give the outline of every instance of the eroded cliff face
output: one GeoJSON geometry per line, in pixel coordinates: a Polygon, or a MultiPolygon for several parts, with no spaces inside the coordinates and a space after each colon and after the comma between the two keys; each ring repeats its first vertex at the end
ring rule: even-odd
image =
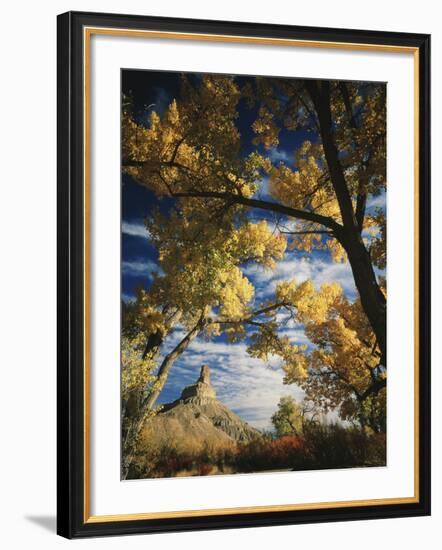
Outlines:
{"type": "Polygon", "coordinates": [[[142,444],[150,448],[155,447],[172,446],[179,451],[195,451],[203,449],[218,450],[222,448],[234,448],[237,442],[246,442],[260,437],[260,432],[244,421],[216,398],[216,393],[210,381],[210,371],[208,365],[203,365],[198,379],[195,383],[184,388],[179,399],[171,403],[164,405],[160,413],[155,417],[147,422],[142,432],[142,444]]]}
{"type": "Polygon", "coordinates": [[[210,371],[208,365],[203,365],[201,369],[200,375],[196,383],[188,386],[183,389],[180,399],[170,404],[164,406],[163,411],[177,405],[178,404],[183,403],[187,404],[192,403],[196,405],[204,405],[216,400],[216,393],[210,381],[210,371]]]}

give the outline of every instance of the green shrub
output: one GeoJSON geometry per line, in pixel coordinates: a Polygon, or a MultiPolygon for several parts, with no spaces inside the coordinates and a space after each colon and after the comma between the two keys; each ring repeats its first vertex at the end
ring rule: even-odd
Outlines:
{"type": "Polygon", "coordinates": [[[313,467],[322,469],[331,468],[342,468],[381,465],[385,465],[385,434],[375,434],[371,435],[357,427],[347,427],[337,424],[311,424],[305,428],[306,450],[311,458],[313,467]]]}

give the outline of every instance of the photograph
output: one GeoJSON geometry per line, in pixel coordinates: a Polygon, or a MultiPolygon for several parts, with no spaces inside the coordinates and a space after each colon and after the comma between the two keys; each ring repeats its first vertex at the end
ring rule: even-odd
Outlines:
{"type": "Polygon", "coordinates": [[[325,80],[263,76],[162,71],[121,68],[121,480],[380,467],[387,467],[387,264],[386,243],[387,205],[387,83],[382,81],[325,80]]]}

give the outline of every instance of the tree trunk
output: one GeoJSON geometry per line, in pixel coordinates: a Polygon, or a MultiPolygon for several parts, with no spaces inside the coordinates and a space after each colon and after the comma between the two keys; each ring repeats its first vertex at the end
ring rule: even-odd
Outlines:
{"type": "Polygon", "coordinates": [[[203,316],[199,320],[195,326],[177,345],[163,360],[159,368],[157,375],[157,380],[155,383],[155,390],[150,393],[145,402],[144,405],[147,410],[152,410],[167,380],[170,371],[175,361],[187,348],[194,339],[201,331],[203,329],[206,322],[203,316]]]}
{"type": "MultiPolygon", "coordinates": [[[[122,414],[122,435],[123,441],[130,437],[130,433],[142,407],[143,402],[144,388],[139,388],[132,391],[123,405],[122,414]]],[[[146,343],[143,352],[141,356],[143,360],[148,356],[153,360],[157,357],[165,338],[172,328],[178,322],[182,315],[182,311],[176,310],[169,316],[167,326],[167,332],[157,331],[148,335],[146,339],[146,343]]],[[[167,314],[167,305],[163,313],[167,314]]]]}
{"type": "Polygon", "coordinates": [[[326,81],[319,82],[311,81],[306,85],[318,117],[321,137],[328,169],[340,209],[344,228],[337,237],[346,251],[353,274],[356,287],[360,295],[362,306],[368,318],[376,337],[381,353],[381,363],[386,366],[386,299],[377,282],[369,254],[363,242],[361,234],[362,225],[361,220],[358,220],[354,211],[344,172],[340,161],[338,151],[334,141],[332,116],[330,102],[330,83],[326,81]]]}
{"type": "Polygon", "coordinates": [[[386,299],[378,284],[368,252],[362,240],[362,238],[359,234],[345,237],[345,250],[346,250],[356,286],[360,296],[362,306],[372,328],[377,340],[381,354],[381,364],[386,366],[386,299]]]}

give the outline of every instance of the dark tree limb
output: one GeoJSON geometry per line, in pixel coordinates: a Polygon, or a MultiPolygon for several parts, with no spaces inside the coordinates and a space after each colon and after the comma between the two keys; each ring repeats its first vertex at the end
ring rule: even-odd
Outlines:
{"type": "Polygon", "coordinates": [[[327,227],[335,233],[338,238],[342,230],[342,226],[331,218],[307,211],[297,209],[280,204],[267,201],[249,198],[226,192],[202,191],[184,191],[182,192],[173,192],[172,196],[178,198],[212,198],[231,201],[232,204],[240,204],[242,205],[278,213],[291,217],[319,224],[327,227]]]}

